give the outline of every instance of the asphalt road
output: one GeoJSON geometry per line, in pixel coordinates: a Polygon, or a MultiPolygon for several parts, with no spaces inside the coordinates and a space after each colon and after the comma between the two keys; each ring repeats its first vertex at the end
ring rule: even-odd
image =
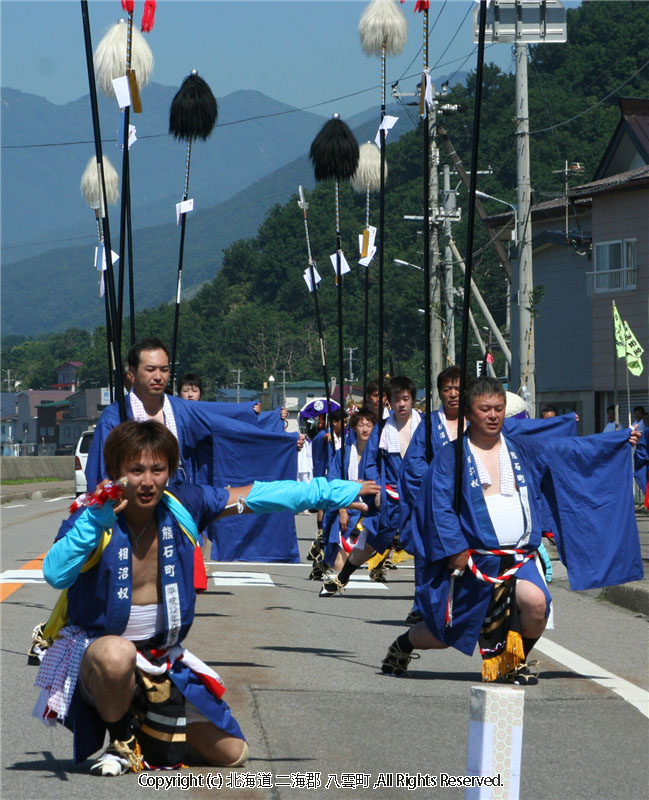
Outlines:
{"type": "MultiPolygon", "coordinates": [[[[226,696],[248,739],[252,758],[242,770],[195,769],[156,774],[195,783],[215,781],[211,787],[155,789],[140,785],[135,774],[108,781],[86,775],[87,765],[72,765],[70,735],[61,728],[48,729],[29,715],[37,694],[32,685],[37,668],[25,666],[32,626],[47,617],[58,593],[41,582],[22,582],[10,571],[21,570],[21,577],[39,581],[38,564],[30,563],[48,548],[69,500],[7,502],[2,509],[2,579],[1,786],[3,798],[129,798],[162,796],[170,798],[263,798],[301,800],[313,797],[464,798],[462,788],[373,788],[381,776],[465,774],[470,688],[479,683],[480,659],[452,651],[423,653],[408,679],[382,676],[379,665],[391,640],[405,629],[402,623],[411,606],[412,569],[407,566],[391,573],[387,588],[367,581],[365,572],[343,597],[320,599],[315,584],[307,580],[308,564],[209,564],[210,586],[198,600],[196,621],[186,645],[218,671],[228,688],[226,696]],[[226,788],[235,776],[241,788],[226,788]]],[[[540,642],[541,683],[525,690],[521,797],[527,800],[633,800],[648,797],[649,693],[648,618],[600,601],[589,594],[571,593],[559,564],[553,586],[556,626],[540,642]]],[[[297,517],[301,551],[305,552],[315,528],[315,516],[297,517]]]]}

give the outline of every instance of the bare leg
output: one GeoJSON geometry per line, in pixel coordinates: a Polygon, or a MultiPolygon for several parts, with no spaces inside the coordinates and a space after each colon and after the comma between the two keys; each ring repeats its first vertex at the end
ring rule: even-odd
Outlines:
{"type": "Polygon", "coordinates": [[[415,649],[447,649],[449,646],[443,643],[432,634],[424,622],[419,622],[412,626],[408,632],[408,638],[415,649]]]}
{"type": "Polygon", "coordinates": [[[544,592],[531,582],[526,580],[518,580],[516,586],[516,600],[519,611],[522,636],[531,639],[538,639],[545,629],[547,623],[546,616],[546,598],[544,592]]]}
{"type": "Polygon", "coordinates": [[[246,742],[223,731],[211,723],[207,722],[197,722],[188,724],[186,729],[188,745],[195,751],[204,763],[217,766],[239,766],[246,762],[242,757],[247,755],[248,750],[246,742]]]}
{"type": "Polygon", "coordinates": [[[100,716],[107,723],[117,722],[128,712],[135,692],[135,671],[136,649],[133,643],[122,637],[108,634],[97,639],[87,648],[81,663],[81,678],[85,687],[91,695],[100,716]]]}

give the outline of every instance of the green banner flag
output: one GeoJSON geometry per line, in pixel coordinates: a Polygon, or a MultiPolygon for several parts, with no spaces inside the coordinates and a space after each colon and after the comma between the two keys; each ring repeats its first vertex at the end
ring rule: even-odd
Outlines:
{"type": "Polygon", "coordinates": [[[642,374],[643,370],[643,366],[641,358],[644,350],[631,330],[627,322],[624,321],[625,351],[627,367],[633,375],[638,376],[642,374]]]}
{"type": "Polygon", "coordinates": [[[617,358],[623,358],[626,354],[626,345],[625,328],[616,306],[613,303],[613,313],[614,331],[616,351],[617,358]]]}

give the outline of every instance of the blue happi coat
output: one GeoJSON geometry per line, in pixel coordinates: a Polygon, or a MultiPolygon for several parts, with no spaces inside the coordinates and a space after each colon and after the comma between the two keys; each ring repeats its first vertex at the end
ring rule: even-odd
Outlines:
{"type": "MultiPolygon", "coordinates": [[[[164,631],[150,644],[159,648],[182,643],[193,623],[196,592],[194,588],[194,540],[191,534],[196,532],[224,509],[228,498],[227,490],[186,484],[174,487],[171,498],[167,498],[157,506],[159,572],[164,612],[164,631]]],[[[78,575],[68,590],[68,608],[69,624],[80,626],[90,639],[109,634],[120,635],[125,631],[131,609],[132,581],[132,550],[127,523],[120,514],[112,528],[104,531],[101,557],[96,565],[78,575]]],[[[106,728],[94,707],[84,702],[78,683],[64,724],[74,733],[74,761],[82,761],[102,746],[106,728]]],[[[184,695],[214,724],[232,734],[244,738],[227,704],[213,696],[191,672],[187,669],[169,675],[184,695]]],[[[55,540],[55,549],[86,511],[82,509],[63,522],[55,540]]]]}
{"type": "MultiPolygon", "coordinates": [[[[297,473],[296,435],[284,433],[279,409],[259,416],[252,411],[253,403],[238,404],[189,401],[175,396],[169,396],[176,424],[181,462],[174,481],[216,486],[240,486],[259,481],[294,479],[297,473]]],[[[299,561],[294,514],[282,512],[271,517],[242,515],[209,524],[207,532],[212,542],[212,559],[227,561],[299,561]]],[[[104,443],[110,431],[120,423],[118,404],[114,403],[104,410],[97,424],[86,467],[86,474],[89,492],[106,476],[103,455],[104,443]]],[[[127,418],[132,419],[130,396],[126,396],[127,418]]]]}
{"type": "MultiPolygon", "coordinates": [[[[530,550],[537,548],[545,525],[550,524],[573,589],[595,588],[640,579],[643,573],[637,528],[629,485],[631,478],[631,461],[627,431],[588,437],[535,437],[519,431],[505,435],[506,443],[520,469],[513,468],[516,475],[522,474],[526,485],[530,516],[528,536],[525,547],[530,550]]],[[[413,521],[413,533],[423,556],[416,602],[429,629],[439,640],[468,654],[473,653],[492,593],[491,586],[478,580],[467,570],[455,581],[452,628],[445,625],[450,582],[447,558],[468,548],[493,549],[498,547],[481,489],[470,469],[468,443],[465,439],[460,512],[458,517],[453,508],[457,443],[441,449],[424,477],[413,521]]],[[[478,569],[492,576],[498,575],[499,562],[494,556],[474,556],[478,569]]]]}

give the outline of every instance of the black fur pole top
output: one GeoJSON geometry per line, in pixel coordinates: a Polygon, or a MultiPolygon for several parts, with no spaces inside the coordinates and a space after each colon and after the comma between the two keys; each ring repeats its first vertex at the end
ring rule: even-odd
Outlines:
{"type": "Polygon", "coordinates": [[[206,140],[210,135],[216,122],[218,113],[217,102],[208,84],[194,71],[186,77],[171,104],[169,122],[169,132],[174,138],[189,141],[196,139],[206,140]]]}
{"type": "Polygon", "coordinates": [[[349,127],[336,114],[332,119],[325,123],[311,144],[310,153],[310,158],[314,166],[314,173],[317,181],[334,179],[342,181],[350,179],[356,171],[359,159],[359,146],[349,127]]]}

